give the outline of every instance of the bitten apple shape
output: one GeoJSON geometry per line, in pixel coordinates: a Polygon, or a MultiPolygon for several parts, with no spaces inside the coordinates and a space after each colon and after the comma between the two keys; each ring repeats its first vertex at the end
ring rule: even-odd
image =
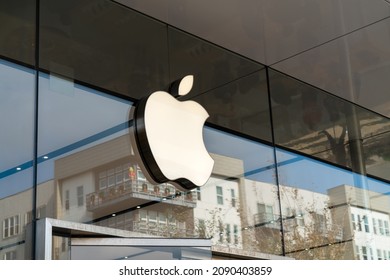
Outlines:
{"type": "MultiPolygon", "coordinates": [[[[214,163],[214,161],[206,150],[203,139],[203,127],[206,120],[209,116],[205,109],[199,103],[192,101],[178,101],[169,93],[162,91],[157,91],[146,98],[141,100],[137,106],[134,117],[135,125],[135,137],[137,148],[147,172],[150,178],[156,183],[162,183],[170,181],[187,190],[204,185],[210,177],[214,163]]],[[[184,95],[188,93],[192,87],[192,76],[186,76],[177,85],[175,89],[180,96],[184,95]]]]}

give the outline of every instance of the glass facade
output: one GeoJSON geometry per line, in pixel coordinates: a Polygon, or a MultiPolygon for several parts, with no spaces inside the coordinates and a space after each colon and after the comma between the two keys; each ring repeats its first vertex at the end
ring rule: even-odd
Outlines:
{"type": "MultiPolygon", "coordinates": [[[[211,254],[181,247],[181,243],[170,247],[154,245],[110,247],[110,254],[102,253],[96,242],[89,247],[90,253],[83,256],[83,248],[70,245],[80,237],[80,231],[54,231],[51,243],[53,259],[86,258],[118,258],[187,259],[203,255],[213,258],[252,259],[390,259],[390,183],[390,120],[383,114],[368,109],[305,81],[296,79],[290,69],[268,64],[246,52],[249,35],[234,48],[222,41],[213,42],[201,33],[189,30],[190,23],[171,12],[172,18],[167,18],[162,9],[158,20],[122,5],[109,0],[33,1],[1,1],[0,18],[6,28],[0,32],[0,80],[1,135],[0,144],[0,259],[38,259],[38,221],[49,219],[73,223],[74,227],[88,226],[111,237],[144,238],[158,238],[163,245],[165,240],[211,240],[211,254]],[[167,90],[170,82],[192,73],[196,79],[192,91],[180,100],[194,100],[201,104],[210,115],[203,130],[204,142],[215,163],[211,176],[206,185],[185,193],[169,183],[154,185],[147,181],[130,140],[133,108],[139,99],[157,90],[167,90]]],[[[242,6],[236,14],[251,13],[242,6]]],[[[370,96],[369,90],[360,94],[370,96]]]]}

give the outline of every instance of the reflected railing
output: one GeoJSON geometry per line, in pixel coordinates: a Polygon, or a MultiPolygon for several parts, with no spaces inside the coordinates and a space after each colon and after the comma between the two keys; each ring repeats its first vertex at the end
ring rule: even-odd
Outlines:
{"type": "Polygon", "coordinates": [[[283,229],[286,234],[291,233],[299,233],[303,235],[307,234],[308,232],[315,233],[324,237],[328,237],[335,241],[341,241],[343,238],[343,227],[337,224],[331,224],[327,225],[318,223],[313,223],[309,225],[298,225],[297,217],[298,218],[302,217],[298,215],[291,215],[289,216],[272,214],[268,213],[255,213],[254,216],[254,227],[259,228],[263,227],[266,228],[275,229],[279,231],[281,227],[280,221],[283,220],[283,229]]]}
{"type": "Polygon", "coordinates": [[[189,229],[184,225],[180,226],[176,224],[152,222],[148,221],[133,221],[133,231],[150,235],[164,237],[181,237],[194,238],[199,237],[193,229],[189,229]]]}
{"type": "Polygon", "coordinates": [[[196,199],[191,192],[186,193],[182,192],[177,192],[174,187],[167,185],[154,185],[142,180],[133,181],[129,180],[120,184],[90,193],[86,195],[86,200],[87,210],[92,211],[104,206],[108,203],[119,199],[124,200],[134,198],[151,201],[174,204],[193,208],[196,207],[196,199]]]}

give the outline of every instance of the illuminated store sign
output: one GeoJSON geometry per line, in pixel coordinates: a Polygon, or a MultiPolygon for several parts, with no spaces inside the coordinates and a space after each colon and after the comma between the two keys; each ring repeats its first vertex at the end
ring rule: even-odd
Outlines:
{"type": "Polygon", "coordinates": [[[204,145],[202,132],[205,121],[209,116],[205,109],[199,103],[192,101],[178,101],[174,97],[183,96],[190,92],[193,84],[193,76],[189,75],[171,85],[169,92],[157,91],[145,98],[140,100],[135,109],[134,116],[134,138],[138,153],[142,161],[144,170],[147,174],[150,180],[154,183],[172,182],[185,190],[189,190],[205,184],[209,178],[211,174],[214,162],[208,153],[204,145]]]}

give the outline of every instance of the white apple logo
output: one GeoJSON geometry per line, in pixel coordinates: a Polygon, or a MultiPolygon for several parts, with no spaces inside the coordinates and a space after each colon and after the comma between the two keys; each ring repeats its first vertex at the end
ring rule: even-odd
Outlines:
{"type": "Polygon", "coordinates": [[[209,116],[205,109],[199,103],[192,101],[179,101],[175,99],[174,95],[184,96],[191,90],[193,83],[193,76],[189,75],[171,85],[170,92],[158,91],[153,93],[146,98],[140,100],[135,109],[134,120],[134,133],[136,145],[149,179],[155,183],[173,182],[184,190],[189,190],[205,184],[209,178],[213,169],[214,161],[206,150],[203,140],[203,134],[202,132],[205,121],[209,116]]]}

